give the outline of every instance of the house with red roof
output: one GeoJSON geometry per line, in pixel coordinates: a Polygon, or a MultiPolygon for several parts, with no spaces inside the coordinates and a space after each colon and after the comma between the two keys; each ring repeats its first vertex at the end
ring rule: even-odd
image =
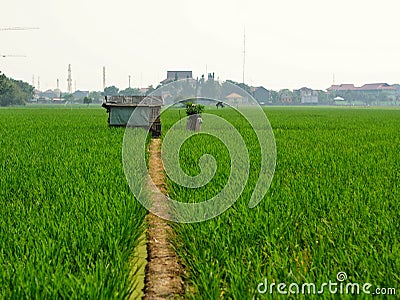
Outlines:
{"type": "Polygon", "coordinates": [[[354,84],[347,84],[333,85],[326,90],[334,97],[341,97],[348,101],[361,101],[365,103],[371,103],[378,104],[384,102],[388,102],[395,101],[398,96],[398,89],[394,86],[390,85],[386,83],[372,83],[368,84],[364,84],[363,86],[359,87],[354,86],[354,84]]]}

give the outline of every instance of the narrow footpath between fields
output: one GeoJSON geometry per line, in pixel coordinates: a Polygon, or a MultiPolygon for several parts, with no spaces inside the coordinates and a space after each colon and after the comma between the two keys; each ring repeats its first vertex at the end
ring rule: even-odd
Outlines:
{"type": "MultiPolygon", "coordinates": [[[[146,267],[144,299],[175,299],[183,294],[183,284],[181,276],[182,270],[172,246],[169,241],[171,237],[174,233],[166,221],[149,212],[145,219],[148,225],[147,236],[147,246],[148,262],[146,267]]],[[[150,145],[149,170],[149,174],[157,188],[165,195],[166,191],[163,166],[161,156],[161,139],[152,139],[150,145]]],[[[152,200],[153,205],[161,204],[154,192],[152,200]]]]}

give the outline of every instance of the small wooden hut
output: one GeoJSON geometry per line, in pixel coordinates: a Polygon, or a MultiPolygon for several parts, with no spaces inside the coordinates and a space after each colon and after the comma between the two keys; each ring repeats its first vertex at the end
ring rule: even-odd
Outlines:
{"type": "Polygon", "coordinates": [[[106,96],[102,106],[106,108],[108,115],[109,113],[108,122],[109,126],[120,126],[139,127],[147,129],[150,129],[153,137],[157,137],[161,135],[161,130],[160,113],[163,102],[161,97],[153,96],[106,96]],[[131,115],[135,111],[135,117],[130,119],[131,115]]]}

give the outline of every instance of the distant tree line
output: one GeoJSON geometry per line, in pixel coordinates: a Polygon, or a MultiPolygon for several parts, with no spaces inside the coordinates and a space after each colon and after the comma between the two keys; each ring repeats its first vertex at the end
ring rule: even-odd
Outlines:
{"type": "Polygon", "coordinates": [[[348,90],[344,91],[334,91],[330,92],[331,98],[341,97],[345,100],[351,102],[363,102],[368,105],[377,105],[383,102],[390,102],[395,103],[396,101],[400,101],[400,98],[396,91],[390,90],[363,91],[355,91],[348,90]]]}
{"type": "MultiPolygon", "coordinates": [[[[138,96],[143,95],[143,94],[139,88],[133,88],[129,87],[123,90],[120,90],[118,87],[114,86],[109,86],[104,89],[103,95],[106,96],[114,96],[118,95],[125,96],[138,96]]],[[[155,90],[151,84],[147,89],[146,94],[146,95],[154,91],[155,90]]]]}
{"type": "Polygon", "coordinates": [[[19,105],[23,105],[30,100],[33,96],[34,91],[34,87],[27,83],[19,80],[15,80],[11,78],[9,78],[4,74],[0,70],[0,106],[19,105]]]}
{"type": "MultiPolygon", "coordinates": [[[[301,97],[300,93],[286,89],[282,89],[278,91],[272,90],[268,90],[269,95],[268,99],[268,103],[273,104],[301,104],[301,97]]],[[[318,102],[326,104],[332,104],[333,100],[328,93],[318,89],[318,102]]],[[[226,80],[230,83],[238,86],[244,90],[251,95],[253,95],[252,87],[244,83],[239,83],[232,80],[226,80]]]]}
{"type": "MultiPolygon", "coordinates": [[[[87,96],[78,99],[74,97],[74,94],[68,93],[62,93],[61,98],[65,101],[70,102],[74,102],[78,101],[84,104],[87,104],[101,102],[104,98],[104,96],[115,96],[119,95],[124,96],[132,96],[143,95],[143,92],[138,88],[128,88],[121,90],[115,86],[109,86],[104,89],[104,91],[91,91],[87,96]]],[[[155,90],[151,84],[146,90],[145,95],[147,95],[155,90]]]]}

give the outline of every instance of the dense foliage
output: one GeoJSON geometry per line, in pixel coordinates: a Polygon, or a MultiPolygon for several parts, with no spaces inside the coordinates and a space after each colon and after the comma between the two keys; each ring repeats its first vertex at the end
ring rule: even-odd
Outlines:
{"type": "Polygon", "coordinates": [[[186,108],[186,113],[189,117],[189,115],[200,114],[204,111],[204,105],[192,103],[193,102],[186,102],[185,106],[186,108]]]}
{"type": "Polygon", "coordinates": [[[34,87],[25,82],[12,79],[13,78],[7,78],[6,75],[0,72],[0,106],[19,105],[23,105],[33,97],[34,87]]]}
{"type": "Polygon", "coordinates": [[[111,87],[106,87],[103,94],[106,96],[117,96],[115,95],[127,96],[142,95],[142,94],[139,88],[131,88],[129,87],[123,90],[118,90],[120,89],[114,86],[109,86],[111,87]]]}

